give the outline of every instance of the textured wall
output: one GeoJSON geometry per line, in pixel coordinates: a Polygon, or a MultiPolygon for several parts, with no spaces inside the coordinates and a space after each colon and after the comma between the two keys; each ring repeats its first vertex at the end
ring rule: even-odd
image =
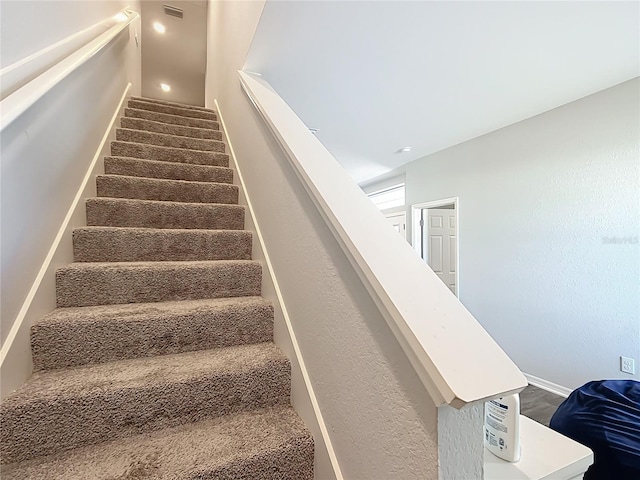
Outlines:
{"type": "MultiPolygon", "coordinates": [[[[402,479],[438,479],[436,409],[382,317],[332,235],[248,99],[241,90],[236,70],[241,67],[258,14],[256,2],[214,2],[212,12],[215,28],[209,39],[209,76],[207,86],[207,105],[217,98],[247,186],[274,270],[284,298],[316,396],[326,423],[344,478],[373,480],[402,479]]],[[[316,478],[324,478],[318,468],[326,468],[316,465],[316,478]]]]}
{"type": "Polygon", "coordinates": [[[460,410],[456,410],[448,405],[438,406],[438,439],[439,449],[438,453],[439,463],[439,479],[443,480],[484,479],[482,470],[483,466],[482,462],[471,462],[470,458],[482,459],[484,454],[484,445],[481,434],[484,430],[484,404],[480,403],[475,405],[467,406],[460,410]],[[469,442],[470,432],[480,432],[479,437],[480,441],[469,442]],[[465,444],[466,448],[455,448],[465,444]]]}
{"type": "Polygon", "coordinates": [[[640,226],[639,79],[635,79],[551,111],[415,161],[406,166],[407,205],[459,196],[460,299],[523,371],[573,389],[589,380],[614,377],[640,379],[618,371],[620,354],[640,360],[640,291],[637,284],[640,277],[640,226]]]}

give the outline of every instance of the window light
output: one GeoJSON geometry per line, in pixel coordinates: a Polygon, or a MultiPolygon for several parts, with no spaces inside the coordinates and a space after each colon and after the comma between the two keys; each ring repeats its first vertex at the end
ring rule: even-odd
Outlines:
{"type": "Polygon", "coordinates": [[[405,184],[394,186],[380,191],[369,194],[368,196],[377,207],[381,210],[397,207],[405,205],[405,184]]]}

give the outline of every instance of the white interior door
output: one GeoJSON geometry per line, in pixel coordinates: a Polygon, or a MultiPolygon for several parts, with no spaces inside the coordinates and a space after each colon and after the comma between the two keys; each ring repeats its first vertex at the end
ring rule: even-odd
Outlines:
{"type": "Polygon", "coordinates": [[[456,209],[449,209],[432,208],[427,210],[426,221],[423,221],[423,239],[428,240],[423,245],[423,249],[422,256],[438,276],[450,289],[456,295],[456,270],[457,266],[456,251],[456,209]]]}
{"type": "Polygon", "coordinates": [[[393,227],[402,237],[406,239],[406,212],[398,212],[400,213],[384,214],[388,221],[393,227]]]}

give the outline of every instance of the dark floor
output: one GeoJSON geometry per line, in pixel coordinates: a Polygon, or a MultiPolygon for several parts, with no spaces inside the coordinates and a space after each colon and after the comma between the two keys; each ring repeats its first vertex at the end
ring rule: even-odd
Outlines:
{"type": "Polygon", "coordinates": [[[556,395],[533,385],[528,385],[520,394],[521,410],[521,414],[530,418],[548,427],[551,418],[560,404],[566,399],[562,396],[556,395]]]}

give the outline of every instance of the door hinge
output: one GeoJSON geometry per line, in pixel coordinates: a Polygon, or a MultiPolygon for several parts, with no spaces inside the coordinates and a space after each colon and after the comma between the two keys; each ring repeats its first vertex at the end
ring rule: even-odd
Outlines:
{"type": "Polygon", "coordinates": [[[419,223],[420,227],[424,227],[424,220],[422,219],[420,219],[419,223]]]}

